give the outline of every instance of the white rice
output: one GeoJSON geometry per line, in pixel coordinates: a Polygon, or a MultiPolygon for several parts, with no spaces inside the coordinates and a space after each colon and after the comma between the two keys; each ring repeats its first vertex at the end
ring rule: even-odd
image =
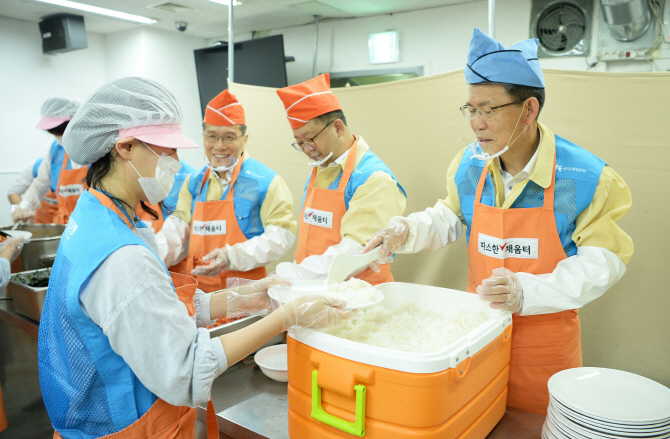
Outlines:
{"type": "Polygon", "coordinates": [[[367,282],[356,278],[352,278],[344,282],[330,284],[325,296],[346,301],[348,307],[356,307],[368,305],[378,301],[381,297],[381,293],[370,284],[367,282]]]}
{"type": "Polygon", "coordinates": [[[483,312],[463,308],[449,314],[436,311],[420,311],[413,303],[397,309],[388,309],[379,305],[360,311],[357,316],[347,320],[334,327],[322,331],[344,339],[365,344],[407,352],[422,353],[435,352],[441,350],[470,332],[490,318],[483,312]]]}

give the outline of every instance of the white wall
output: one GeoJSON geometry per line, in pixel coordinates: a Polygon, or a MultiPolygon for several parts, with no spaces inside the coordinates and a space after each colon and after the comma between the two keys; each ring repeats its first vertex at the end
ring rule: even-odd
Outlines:
{"type": "Polygon", "coordinates": [[[9,224],[9,205],[6,195],[8,187],[17,175],[12,172],[18,172],[29,162],[45,155],[54,138],[44,131],[34,128],[40,117],[40,109],[43,101],[49,97],[61,96],[80,101],[84,99],[90,91],[103,84],[105,79],[104,68],[105,44],[103,35],[88,34],[88,49],[75,51],[56,55],[46,55],[42,53],[41,40],[38,24],[34,23],[0,17],[0,108],[0,158],[0,224],[9,224]]]}
{"type": "MultiPolygon", "coordinates": [[[[35,128],[42,102],[49,97],[60,96],[82,101],[94,90],[105,83],[121,77],[135,75],[144,76],[158,81],[174,93],[185,115],[184,131],[192,139],[200,144],[201,118],[193,50],[206,46],[206,40],[175,33],[140,27],[136,29],[106,36],[87,33],[88,48],[56,55],[43,55],[38,24],[0,17],[0,85],[2,83],[0,105],[0,149],[2,158],[0,162],[0,224],[9,224],[9,204],[6,197],[7,190],[19,172],[27,163],[45,155],[53,139],[47,132],[35,128]]],[[[182,154],[183,158],[196,167],[203,164],[202,150],[196,150],[182,154]]]]}

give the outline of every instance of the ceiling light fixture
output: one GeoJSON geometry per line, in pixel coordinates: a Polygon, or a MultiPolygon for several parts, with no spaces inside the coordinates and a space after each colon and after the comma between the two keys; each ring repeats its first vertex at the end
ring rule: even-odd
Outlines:
{"type": "MultiPolygon", "coordinates": [[[[220,4],[228,6],[230,6],[230,0],[209,0],[209,1],[220,4]]],[[[233,0],[233,6],[238,6],[242,4],[242,3],[236,0],[233,0]]]]}
{"type": "Polygon", "coordinates": [[[136,15],[129,14],[121,12],[89,5],[66,0],[35,0],[45,3],[81,10],[88,12],[104,15],[126,20],[147,24],[152,24],[157,22],[157,20],[152,19],[136,15]]]}

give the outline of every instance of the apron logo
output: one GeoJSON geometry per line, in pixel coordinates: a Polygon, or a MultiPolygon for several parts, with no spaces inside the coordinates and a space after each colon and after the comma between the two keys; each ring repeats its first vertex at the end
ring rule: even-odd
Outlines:
{"type": "Polygon", "coordinates": [[[556,166],[556,170],[559,172],[568,171],[583,173],[586,173],[586,169],[574,167],[566,167],[557,164],[556,166]]]}
{"type": "Polygon", "coordinates": [[[201,221],[193,220],[193,234],[204,236],[209,235],[226,235],[226,220],[206,221],[201,221]]]}
{"type": "Polygon", "coordinates": [[[69,241],[70,237],[74,234],[78,227],[77,223],[71,218],[70,218],[67,225],[66,232],[66,236],[69,241]]]}
{"type": "Polygon", "coordinates": [[[329,212],[306,208],[303,215],[303,222],[312,225],[327,228],[332,228],[333,218],[333,213],[329,212]]]}
{"type": "Polygon", "coordinates": [[[59,192],[59,196],[64,197],[76,196],[80,196],[83,192],[84,188],[82,184],[71,184],[69,185],[62,185],[58,187],[59,192]]]}
{"type": "Polygon", "coordinates": [[[538,239],[532,238],[514,238],[502,239],[479,233],[478,238],[478,251],[483,255],[499,259],[513,258],[526,259],[538,259],[538,239]]]}

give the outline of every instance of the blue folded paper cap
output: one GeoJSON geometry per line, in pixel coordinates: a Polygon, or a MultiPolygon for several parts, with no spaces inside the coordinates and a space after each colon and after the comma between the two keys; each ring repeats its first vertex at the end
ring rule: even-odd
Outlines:
{"type": "Polygon", "coordinates": [[[471,84],[493,82],[514,84],[540,88],[546,88],[540,64],[537,58],[538,39],[529,39],[521,41],[506,49],[498,42],[476,27],[473,32],[468,55],[468,60],[465,70],[466,83],[471,84]]]}

